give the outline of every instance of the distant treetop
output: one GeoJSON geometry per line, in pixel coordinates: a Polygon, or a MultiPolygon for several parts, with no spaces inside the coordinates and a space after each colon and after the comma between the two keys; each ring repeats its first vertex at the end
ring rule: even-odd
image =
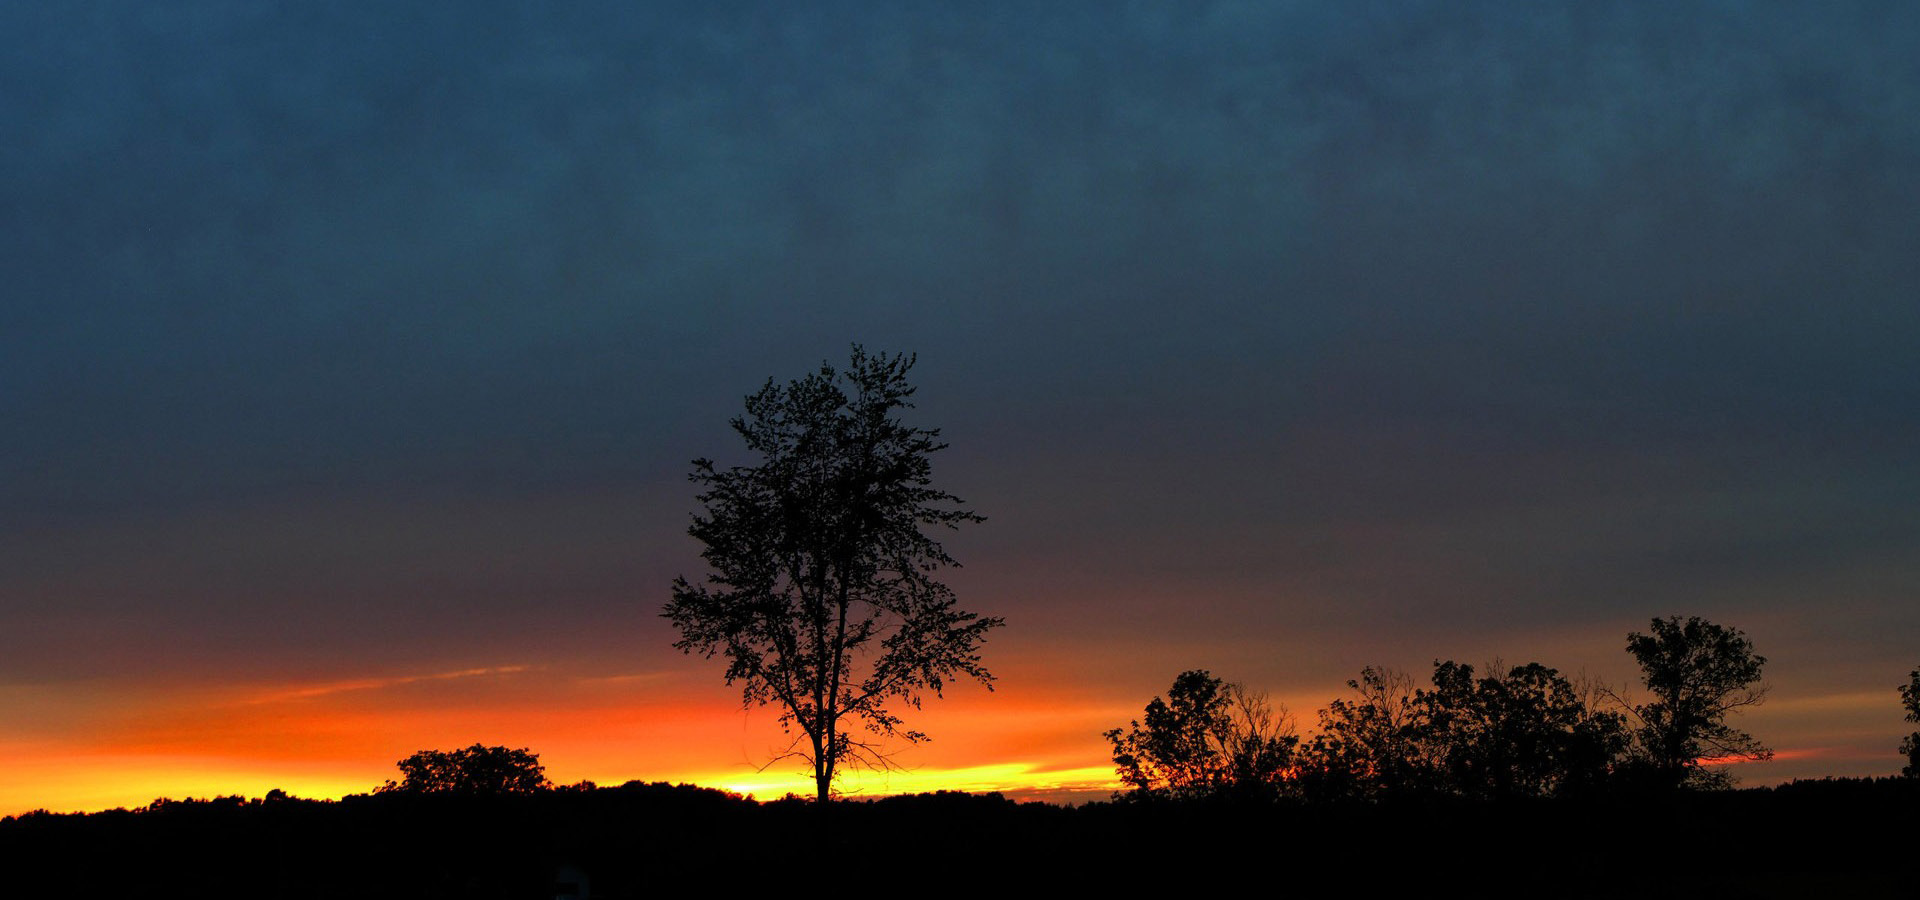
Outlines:
{"type": "Polygon", "coordinates": [[[525,748],[511,749],[501,746],[489,747],[476,743],[470,747],[452,751],[421,750],[396,763],[402,774],[401,782],[387,781],[377,793],[452,793],[482,795],[531,793],[551,788],[538,757],[525,748]]]}

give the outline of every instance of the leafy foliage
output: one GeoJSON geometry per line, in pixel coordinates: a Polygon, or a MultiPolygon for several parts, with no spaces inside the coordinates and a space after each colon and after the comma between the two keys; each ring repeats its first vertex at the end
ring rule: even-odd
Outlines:
{"type": "Polygon", "coordinates": [[[1653,701],[1632,708],[1640,723],[1636,733],[1639,753],[1658,781],[1666,786],[1718,787],[1731,782],[1729,773],[1702,765],[1710,761],[1769,760],[1773,752],[1750,735],[1727,724],[1726,716],[1762,702],[1767,688],[1757,685],[1766,659],[1753,653],[1752,644],[1740,631],[1693,617],[1683,621],[1676,616],[1651,620],[1652,634],[1630,633],[1626,649],[1638,660],[1653,701]]]}
{"type": "Polygon", "coordinates": [[[1305,749],[1300,773],[1306,793],[1323,798],[1350,797],[1373,798],[1416,791],[1429,784],[1434,768],[1420,730],[1421,720],[1411,678],[1398,670],[1368,666],[1357,679],[1346,682],[1356,696],[1335,700],[1319,713],[1319,732],[1305,749]]]}
{"type": "Polygon", "coordinates": [[[906,377],[914,356],[867,355],[857,344],[844,373],[823,362],[818,372],[781,386],[769,380],[731,423],[760,464],[720,468],[709,459],[695,460],[691,480],[704,487],[698,498],[705,508],[690,529],[712,571],[703,585],[676,578],[664,615],[680,629],[679,650],[727,659],[726,681],[742,685],[744,703],[778,705],[783,727],[800,731],[790,752],[812,765],[821,802],[827,800],[840,762],[885,766],[888,760],[874,744],[853,738],[847,725],[861,722],[871,734],[917,742],[927,736],[904,727],[897,706],[918,707],[927,692],[937,697],[947,682],[960,675],[991,682],[978,651],[987,633],[1003,621],[958,610],[953,593],[932,574],[956,563],[924,529],[983,521],[955,497],[931,486],[930,455],[944,448],[936,430],[908,426],[896,418],[915,392],[906,377]]]}
{"type": "MultiPolygon", "coordinates": [[[[1907,722],[1920,723],[1920,667],[1910,673],[1910,682],[1899,689],[1904,707],[1906,711],[1905,718],[1907,722]]],[[[1901,774],[1911,777],[1920,778],[1920,731],[1916,731],[1904,738],[1899,751],[1909,759],[1901,774]]]]}
{"type": "Polygon", "coordinates": [[[537,755],[524,748],[510,749],[503,746],[487,747],[477,743],[471,747],[450,751],[422,750],[396,763],[402,774],[400,783],[389,781],[376,792],[387,793],[451,793],[489,795],[538,792],[550,787],[537,755]]]}
{"type": "Polygon", "coordinates": [[[1420,691],[1415,699],[1422,717],[1423,739],[1433,746],[1432,756],[1440,766],[1445,784],[1454,792],[1477,797],[1540,797],[1584,792],[1600,786],[1626,745],[1625,723],[1618,714],[1591,709],[1574,685],[1553,669],[1535,662],[1474,679],[1472,666],[1450,662],[1436,663],[1432,691],[1420,691]]]}
{"type": "Polygon", "coordinates": [[[1204,670],[1190,670],[1177,676],[1165,699],[1155,697],[1145,708],[1143,720],[1134,720],[1126,731],[1115,727],[1104,735],[1113,746],[1113,757],[1119,777],[1134,790],[1116,799],[1191,799],[1215,797],[1257,798],[1274,796],[1286,777],[1297,740],[1285,709],[1276,712],[1263,695],[1214,677],[1204,670]]]}
{"type": "Polygon", "coordinates": [[[1596,710],[1573,684],[1549,667],[1532,662],[1477,678],[1471,665],[1436,661],[1430,689],[1414,689],[1411,677],[1390,669],[1369,667],[1348,684],[1356,696],[1334,701],[1320,713],[1320,732],[1299,756],[1299,776],[1306,794],[1323,799],[1380,799],[1422,794],[1440,794],[1480,798],[1541,797],[1588,792],[1604,783],[1626,745],[1625,725],[1619,714],[1596,710]]]}

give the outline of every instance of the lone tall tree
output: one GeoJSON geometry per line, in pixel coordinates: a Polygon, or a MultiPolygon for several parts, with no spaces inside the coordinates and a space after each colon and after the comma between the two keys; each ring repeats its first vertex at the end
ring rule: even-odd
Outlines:
{"type": "Polygon", "coordinates": [[[690,534],[701,542],[711,572],[701,585],[678,577],[664,615],[679,628],[681,651],[727,658],[726,682],[742,684],[744,703],[778,705],[783,729],[799,729],[790,752],[810,762],[820,802],[826,803],[841,761],[883,766],[888,762],[877,746],[850,733],[856,723],[875,736],[921,741],[926,735],[905,728],[894,708],[914,707],[959,674],[991,682],[978,653],[986,633],[1003,621],[958,610],[952,592],[933,576],[940,567],[958,565],[926,529],[983,521],[957,498],[931,486],[929,456],[944,447],[937,430],[907,426],[896,417],[915,394],[906,377],[913,355],[868,355],[856,344],[844,373],[824,362],[816,373],[780,386],[772,380],[745,401],[745,414],[731,423],[760,464],[719,469],[710,459],[695,460],[691,480],[704,487],[690,534]]]}
{"type": "Polygon", "coordinates": [[[1643,669],[1645,683],[1655,700],[1632,709],[1641,722],[1638,734],[1641,751],[1654,771],[1669,786],[1721,787],[1731,780],[1726,774],[1702,767],[1707,762],[1770,759],[1773,752],[1750,735],[1728,725],[1725,717],[1743,708],[1758,705],[1765,698],[1765,686],[1756,686],[1766,659],[1753,653],[1752,643],[1740,631],[1691,616],[1683,623],[1678,616],[1651,620],[1652,634],[1630,633],[1627,648],[1643,669]]]}

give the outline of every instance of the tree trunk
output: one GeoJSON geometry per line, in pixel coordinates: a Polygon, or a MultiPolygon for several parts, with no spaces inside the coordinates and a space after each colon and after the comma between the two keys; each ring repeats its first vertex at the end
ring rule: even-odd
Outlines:
{"type": "Polygon", "coordinates": [[[817,727],[812,736],[814,772],[817,792],[816,802],[821,805],[829,803],[834,761],[828,754],[833,742],[830,734],[823,744],[817,727]]]}

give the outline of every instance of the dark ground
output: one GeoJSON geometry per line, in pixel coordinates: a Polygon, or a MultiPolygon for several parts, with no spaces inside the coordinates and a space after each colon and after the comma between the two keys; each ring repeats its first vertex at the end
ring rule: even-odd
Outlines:
{"type": "Polygon", "coordinates": [[[331,802],[287,798],[160,801],[143,810],[64,815],[37,813],[0,820],[0,863],[9,874],[0,896],[219,897],[633,898],[682,893],[790,893],[809,883],[860,896],[957,896],[1051,889],[1133,895],[1156,889],[1245,892],[1248,878],[1259,895],[1316,891],[1338,896],[1412,896],[1468,890],[1473,897],[1714,897],[1912,896],[1912,821],[1920,806],[1920,779],[1801,781],[1777,788],[1674,796],[1495,804],[1448,801],[1341,807],[1094,804],[1076,808],[1014,803],[997,795],[936,794],[839,804],[826,813],[792,801],[757,804],[712,790],[656,784],[502,797],[372,795],[331,802]],[[588,893],[566,890],[583,872],[588,893]]]}

